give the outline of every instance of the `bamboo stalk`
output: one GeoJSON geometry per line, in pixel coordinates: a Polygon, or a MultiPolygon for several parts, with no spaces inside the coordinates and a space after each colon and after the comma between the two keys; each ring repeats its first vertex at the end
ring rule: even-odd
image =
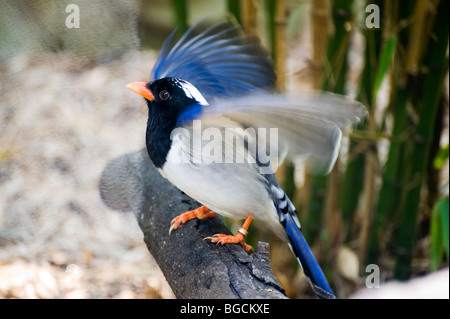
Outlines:
{"type": "Polygon", "coordinates": [[[449,1],[440,1],[436,9],[436,17],[430,17],[435,20],[433,30],[434,40],[428,45],[425,65],[429,71],[425,77],[423,98],[420,104],[421,108],[419,115],[419,122],[415,134],[415,144],[413,149],[410,154],[411,164],[410,179],[413,183],[406,193],[405,203],[401,212],[401,222],[396,241],[398,245],[399,258],[398,258],[395,271],[395,277],[399,279],[408,279],[411,273],[411,262],[413,257],[416,244],[417,232],[418,225],[417,224],[418,215],[421,208],[421,198],[420,194],[423,185],[426,181],[426,174],[427,168],[431,159],[429,155],[431,146],[434,136],[434,128],[441,98],[445,79],[449,66],[449,62],[447,52],[448,48],[449,26],[448,12],[449,8],[449,1]]]}
{"type": "MultiPolygon", "coordinates": [[[[366,151],[365,160],[364,180],[363,187],[363,193],[364,195],[361,210],[361,226],[359,238],[359,259],[365,261],[369,243],[370,229],[372,225],[375,196],[375,179],[377,168],[377,156],[371,147],[367,153],[366,151]]],[[[369,130],[374,130],[374,121],[369,121],[369,130]]]]}
{"type": "MultiPolygon", "coordinates": [[[[392,207],[386,208],[380,214],[380,209],[383,205],[390,204],[397,204],[399,201],[399,196],[397,190],[388,188],[398,182],[399,178],[392,177],[392,179],[384,173],[383,178],[383,187],[378,198],[378,204],[375,208],[366,201],[364,205],[362,221],[362,230],[360,233],[362,240],[360,244],[360,254],[361,260],[368,260],[368,263],[377,263],[379,249],[384,243],[383,237],[387,223],[390,219],[392,215],[392,207]],[[371,206],[375,211],[373,220],[370,225],[365,219],[372,218],[373,214],[369,214],[371,206]],[[390,196],[393,200],[386,199],[390,196]]],[[[380,33],[379,31],[367,30],[367,38],[366,65],[363,90],[361,92],[361,96],[369,105],[371,123],[367,124],[374,130],[374,109],[376,101],[377,86],[377,78],[381,77],[379,64],[386,63],[380,60],[383,51],[381,43],[385,42],[394,34],[399,22],[398,11],[399,0],[388,2],[379,1],[374,4],[383,5],[385,17],[383,21],[385,28],[380,33]]],[[[406,109],[406,105],[395,100],[396,85],[394,81],[394,87],[390,102],[393,108],[395,104],[395,111],[400,114],[395,114],[394,121],[398,122],[405,119],[401,112],[406,109]]],[[[397,61],[393,65],[393,69],[391,73],[393,77],[397,76],[400,72],[401,66],[401,61],[397,61]]],[[[392,176],[396,176],[399,168],[393,163],[387,166],[387,171],[391,170],[392,176]]],[[[367,189],[366,187],[365,192],[371,191],[374,195],[374,189],[367,189]]],[[[366,171],[373,179],[375,174],[366,171]]],[[[370,160],[366,154],[366,164],[370,160]]],[[[392,59],[392,57],[386,56],[385,59],[392,59]]],[[[388,157],[388,161],[396,159],[388,157]]],[[[376,168],[372,166],[372,171],[376,168]]],[[[373,196],[371,200],[373,202],[373,196]]]]}
{"type": "Polygon", "coordinates": [[[332,8],[333,34],[329,36],[327,45],[326,64],[330,66],[325,71],[322,78],[322,89],[334,92],[340,94],[345,94],[345,87],[346,77],[348,69],[347,56],[350,40],[350,29],[353,23],[353,12],[352,14],[353,1],[345,0],[334,0],[332,8]]]}
{"type": "MultiPolygon", "coordinates": [[[[315,90],[321,88],[323,72],[323,66],[326,59],[326,51],[328,38],[330,34],[330,0],[315,0],[312,3],[311,17],[312,15],[312,60],[311,64],[312,70],[312,86],[315,90]]],[[[323,207],[325,201],[326,187],[326,177],[314,177],[305,172],[303,190],[301,196],[301,211],[305,214],[301,217],[304,221],[303,228],[306,236],[312,245],[319,234],[321,228],[323,207]]]]}
{"type": "Polygon", "coordinates": [[[327,44],[329,35],[332,33],[330,11],[330,0],[314,0],[312,10],[312,42],[313,40],[312,49],[313,84],[313,88],[318,89],[322,87],[323,72],[326,54],[327,44]]]}
{"type": "Polygon", "coordinates": [[[427,41],[427,37],[425,35],[426,29],[425,25],[428,12],[427,8],[429,0],[417,0],[417,1],[414,13],[414,21],[410,29],[410,39],[408,47],[408,53],[406,63],[406,72],[413,75],[417,75],[419,71],[419,67],[421,58],[425,51],[424,49],[427,41]]]}
{"type": "MultiPolygon", "coordinates": [[[[348,71],[348,65],[347,54],[349,49],[350,37],[350,29],[354,19],[352,10],[353,6],[353,1],[345,0],[334,0],[332,8],[332,16],[335,34],[329,36],[327,47],[327,63],[330,67],[325,70],[322,81],[322,89],[340,94],[345,94],[345,87],[348,71]]],[[[340,213],[339,201],[341,186],[341,173],[339,169],[339,165],[336,165],[330,174],[327,181],[326,192],[323,215],[324,227],[328,235],[329,242],[336,248],[342,240],[342,217],[340,213]]]]}
{"type": "Polygon", "coordinates": [[[382,186],[379,192],[379,198],[370,241],[368,255],[368,263],[378,263],[379,251],[385,251],[389,238],[389,234],[386,229],[390,221],[394,219],[398,210],[401,205],[404,188],[401,178],[402,169],[405,169],[402,162],[404,161],[403,155],[406,141],[405,134],[408,121],[407,110],[408,102],[407,104],[408,92],[403,88],[397,88],[391,103],[395,105],[394,116],[394,125],[388,157],[382,177],[382,186]]]}
{"type": "Polygon", "coordinates": [[[227,10],[235,17],[236,21],[240,24],[242,24],[241,9],[241,0],[227,0],[227,10]]]}
{"type": "Polygon", "coordinates": [[[185,0],[172,0],[172,4],[174,9],[176,25],[180,28],[180,32],[183,33],[187,31],[188,29],[188,21],[187,23],[188,17],[188,12],[186,2],[185,0]]]}
{"type": "MultiPolygon", "coordinates": [[[[379,198],[370,243],[368,258],[368,263],[378,263],[379,251],[385,251],[390,245],[390,229],[398,217],[405,202],[405,193],[410,182],[410,176],[408,172],[412,156],[408,153],[409,143],[415,139],[411,135],[410,123],[407,110],[410,105],[417,105],[419,88],[411,89],[421,81],[417,77],[416,71],[419,67],[423,52],[414,52],[406,49],[406,58],[397,59],[392,72],[392,87],[391,108],[393,112],[394,124],[388,158],[382,178],[383,183],[379,193],[379,198]]],[[[421,10],[423,3],[419,1],[410,4],[399,11],[399,3],[394,3],[388,15],[391,19],[391,33],[397,32],[399,48],[412,48],[425,50],[424,43],[429,40],[427,34],[413,27],[416,20],[421,21],[424,14],[421,10]],[[400,29],[401,21],[412,21],[411,29],[400,29]],[[398,18],[395,14],[399,14],[398,18]]],[[[429,24],[428,21],[419,23],[423,26],[429,24]]],[[[389,36],[385,30],[384,37],[389,36]]]]}
{"type": "Polygon", "coordinates": [[[258,8],[257,0],[245,0],[244,5],[244,29],[247,34],[258,36],[257,16],[258,8]]]}
{"type": "Polygon", "coordinates": [[[286,22],[287,14],[287,0],[277,0],[276,8],[275,21],[275,38],[274,38],[276,50],[274,55],[275,59],[275,67],[277,74],[277,82],[276,84],[279,91],[284,92],[286,88],[286,30],[287,20],[286,22]]]}
{"type": "MultiPolygon", "coordinates": [[[[358,202],[363,186],[363,174],[360,173],[364,171],[364,157],[363,153],[358,153],[354,158],[349,160],[342,178],[341,189],[339,203],[339,207],[342,214],[342,221],[344,229],[346,233],[346,241],[350,240],[351,236],[350,231],[350,226],[357,208],[358,202]]],[[[353,153],[355,149],[359,146],[359,143],[351,140],[350,145],[349,154],[353,153]]],[[[363,125],[359,126],[363,128],[363,125]]]]}
{"type": "Polygon", "coordinates": [[[306,173],[305,183],[306,181],[309,183],[304,185],[304,189],[307,188],[307,193],[308,197],[302,201],[302,205],[305,210],[303,217],[302,228],[310,244],[313,245],[319,236],[321,232],[323,221],[323,215],[326,192],[327,180],[327,176],[312,176],[306,173]]]}
{"type": "Polygon", "coordinates": [[[266,12],[267,22],[268,28],[269,40],[271,47],[271,51],[272,57],[275,62],[276,58],[276,40],[277,42],[276,35],[276,27],[277,5],[277,0],[267,0],[265,1],[266,7],[266,12]]]}

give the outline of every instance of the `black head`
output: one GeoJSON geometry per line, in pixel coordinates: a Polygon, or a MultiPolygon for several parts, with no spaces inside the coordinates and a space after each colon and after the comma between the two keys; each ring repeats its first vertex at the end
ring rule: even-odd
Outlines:
{"type": "Polygon", "coordinates": [[[173,130],[177,125],[181,114],[186,110],[196,106],[208,105],[206,101],[199,91],[189,82],[175,78],[164,78],[153,82],[138,82],[129,84],[127,87],[145,98],[149,109],[146,137],[147,149],[154,164],[158,167],[162,167],[166,161],[166,157],[171,145],[170,135],[173,130]]]}
{"type": "Polygon", "coordinates": [[[190,82],[171,77],[169,78],[165,78],[151,82],[143,83],[145,82],[132,83],[128,85],[128,87],[145,98],[149,109],[149,117],[151,117],[155,112],[167,119],[172,118],[176,120],[181,113],[188,108],[197,105],[206,105],[207,103],[205,99],[197,89],[190,82]]]}

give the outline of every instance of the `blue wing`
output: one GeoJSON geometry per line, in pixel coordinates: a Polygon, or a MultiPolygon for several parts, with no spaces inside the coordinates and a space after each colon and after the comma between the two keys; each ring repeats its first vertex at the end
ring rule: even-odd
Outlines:
{"type": "Polygon", "coordinates": [[[272,62],[268,56],[268,52],[260,43],[256,37],[243,35],[239,26],[234,26],[229,22],[224,22],[206,28],[205,22],[200,22],[190,29],[176,42],[176,30],[171,34],[162,47],[159,57],[152,72],[154,80],[169,77],[174,77],[188,81],[196,87],[208,101],[222,97],[230,97],[237,94],[244,95],[269,89],[273,89],[276,77],[274,71],[272,62]]]}

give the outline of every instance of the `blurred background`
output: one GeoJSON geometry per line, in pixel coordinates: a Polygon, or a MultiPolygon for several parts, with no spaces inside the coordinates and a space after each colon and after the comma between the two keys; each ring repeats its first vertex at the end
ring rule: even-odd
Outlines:
{"type": "MultiPolygon", "coordinates": [[[[328,177],[309,176],[298,163],[287,163],[277,172],[278,178],[298,209],[304,232],[338,297],[345,298],[366,285],[369,264],[378,266],[381,283],[418,277],[449,266],[449,164],[448,1],[440,0],[171,0],[87,1],[3,0],[0,6],[0,298],[174,298],[173,294],[142,240],[142,234],[133,216],[110,210],[100,201],[97,180],[108,161],[120,155],[145,147],[146,108],[141,99],[124,87],[127,83],[147,80],[163,41],[177,25],[183,30],[205,17],[217,21],[229,18],[241,24],[246,32],[258,35],[271,52],[278,76],[277,85],[281,92],[294,92],[299,89],[325,90],[353,97],[368,106],[370,116],[345,138],[338,163],[328,177]]],[[[295,298],[313,297],[304,276],[286,245],[264,231],[255,222],[247,240],[255,247],[258,240],[270,241],[273,270],[289,296],[295,298]]],[[[228,220],[230,227],[237,228],[241,223],[228,220]]],[[[448,295],[448,282],[442,284],[448,295]]]]}

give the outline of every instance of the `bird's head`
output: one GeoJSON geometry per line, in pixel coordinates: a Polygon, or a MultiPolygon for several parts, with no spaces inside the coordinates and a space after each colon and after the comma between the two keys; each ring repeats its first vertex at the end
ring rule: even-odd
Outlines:
{"type": "Polygon", "coordinates": [[[150,113],[155,112],[159,112],[167,116],[172,117],[178,121],[181,114],[185,113],[185,111],[193,107],[208,105],[207,101],[205,99],[195,86],[188,82],[177,78],[170,77],[161,79],[151,82],[136,82],[128,84],[127,87],[136,93],[144,97],[149,108],[150,113]]]}

